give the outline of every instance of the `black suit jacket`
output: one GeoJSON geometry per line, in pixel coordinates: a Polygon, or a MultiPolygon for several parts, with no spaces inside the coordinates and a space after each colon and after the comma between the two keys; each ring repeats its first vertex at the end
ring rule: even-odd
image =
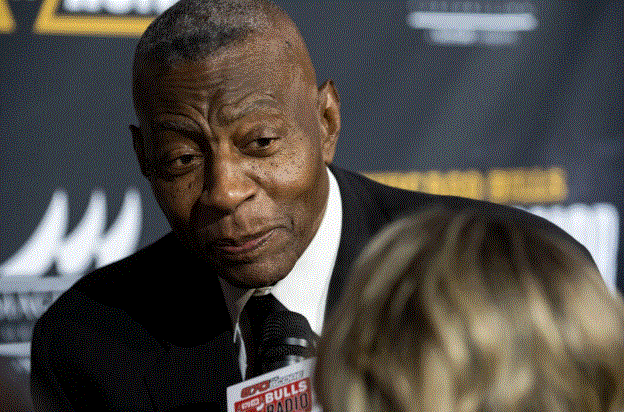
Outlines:
{"type": "MultiPolygon", "coordinates": [[[[79,410],[150,411],[193,410],[226,410],[226,387],[241,381],[230,319],[216,273],[185,250],[172,233],[127,258],[90,273],[65,292],[38,321],[35,328],[32,347],[32,370],[31,387],[36,410],[65,411],[79,410]]],[[[432,205],[442,205],[452,209],[471,208],[540,226],[569,238],[562,230],[542,219],[518,210],[489,203],[454,197],[437,196],[391,188],[339,168],[331,167],[339,185],[343,207],[342,231],[338,254],[329,288],[327,310],[331,310],[341,294],[350,266],[362,248],[379,229],[401,215],[432,205]]]]}

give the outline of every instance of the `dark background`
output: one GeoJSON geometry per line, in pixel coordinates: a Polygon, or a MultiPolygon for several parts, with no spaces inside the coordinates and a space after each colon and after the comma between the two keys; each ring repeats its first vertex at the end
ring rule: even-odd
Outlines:
{"type": "MultiPolygon", "coordinates": [[[[493,169],[542,168],[560,167],[565,171],[568,193],[556,207],[544,199],[549,216],[563,216],[589,243],[615,245],[610,265],[620,291],[624,286],[619,218],[624,208],[622,90],[623,80],[622,3],[618,1],[585,1],[515,2],[531,10],[538,23],[536,30],[516,32],[513,44],[488,44],[488,32],[477,32],[478,41],[467,44],[437,44],[428,30],[416,29],[405,23],[408,12],[446,7],[500,7],[511,2],[486,2],[276,1],[292,16],[306,41],[320,81],[330,78],[335,81],[342,103],[342,127],[335,164],[362,172],[405,171],[478,171],[484,174],[493,169]],[[595,210],[611,210],[610,218],[601,226],[594,223],[595,210]],[[609,226],[610,233],[590,233],[593,227],[609,226]]],[[[15,31],[0,34],[0,153],[2,161],[0,195],[0,266],[17,252],[37,228],[55,191],[61,188],[67,196],[69,209],[68,234],[82,218],[94,190],[101,190],[105,197],[107,226],[115,221],[128,188],[137,188],[142,201],[141,230],[137,248],[150,243],[168,231],[168,225],[157,206],[135,160],[128,124],[136,123],[130,94],[132,54],[138,38],[131,36],[34,33],[34,22],[44,3],[36,0],[1,0],[9,9],[16,24],[15,31]]],[[[7,316],[12,301],[32,302],[34,292],[61,291],[96,264],[92,262],[72,277],[61,277],[53,262],[43,270],[19,274],[0,272],[0,330],[0,355],[13,359],[14,367],[28,374],[27,346],[9,345],[29,341],[28,333],[37,313],[7,316]],[[19,323],[22,333],[14,332],[19,323]]],[[[79,17],[116,16],[104,11],[73,14],[79,17]]],[[[59,16],[72,15],[59,3],[54,12],[59,16]]],[[[523,207],[540,205],[539,200],[523,207]]]]}

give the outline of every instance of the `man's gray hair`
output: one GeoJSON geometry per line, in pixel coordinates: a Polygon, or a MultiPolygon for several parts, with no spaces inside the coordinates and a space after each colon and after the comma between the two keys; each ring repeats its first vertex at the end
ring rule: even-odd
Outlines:
{"type": "Polygon", "coordinates": [[[284,13],[277,6],[266,0],[181,0],[172,6],[154,20],[148,27],[139,41],[136,51],[136,58],[143,57],[148,57],[152,60],[169,66],[180,61],[191,61],[204,58],[219,49],[242,40],[250,33],[260,31],[271,26],[272,17],[284,13]]]}

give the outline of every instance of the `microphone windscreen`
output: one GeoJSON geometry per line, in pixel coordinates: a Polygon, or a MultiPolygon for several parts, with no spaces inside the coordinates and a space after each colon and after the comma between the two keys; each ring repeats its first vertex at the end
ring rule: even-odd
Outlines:
{"type": "Polygon", "coordinates": [[[298,362],[304,359],[315,356],[316,336],[312,330],[306,318],[302,315],[298,313],[289,311],[281,311],[270,314],[266,319],[263,325],[261,339],[259,349],[259,354],[262,361],[262,367],[263,373],[298,362]]]}

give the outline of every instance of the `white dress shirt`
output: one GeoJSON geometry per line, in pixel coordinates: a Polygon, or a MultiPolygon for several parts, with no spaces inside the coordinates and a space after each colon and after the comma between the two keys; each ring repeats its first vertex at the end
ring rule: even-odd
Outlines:
{"type": "MultiPolygon", "coordinates": [[[[328,289],[337,255],[340,239],[342,223],[342,202],[337,182],[331,171],[327,169],[329,180],[329,193],[324,215],[317,231],[309,245],[286,277],[270,288],[273,295],[289,310],[302,314],[308,321],[313,331],[317,334],[321,334],[324,318],[328,289]]],[[[256,290],[235,287],[219,277],[234,330],[234,341],[239,347],[239,366],[244,380],[247,365],[245,348],[239,323],[240,315],[246,303],[256,290]]]]}

